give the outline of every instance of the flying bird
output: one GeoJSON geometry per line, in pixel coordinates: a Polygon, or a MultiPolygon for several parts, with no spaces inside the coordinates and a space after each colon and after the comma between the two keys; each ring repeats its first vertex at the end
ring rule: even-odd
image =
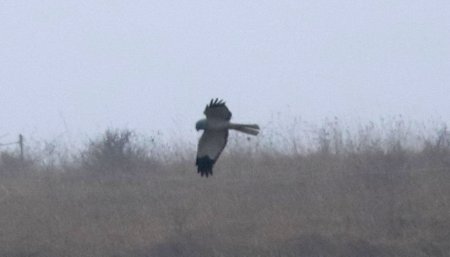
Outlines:
{"type": "Polygon", "coordinates": [[[206,115],[206,119],[199,120],[196,124],[196,131],[204,130],[202,135],[199,140],[196,161],[197,170],[200,175],[208,177],[208,176],[213,174],[213,166],[219,157],[227,142],[228,134],[228,130],[233,129],[248,134],[256,136],[259,132],[259,126],[255,124],[243,124],[231,123],[230,121],[232,114],[227,107],[224,101],[216,98],[211,100],[204,110],[204,114],[206,115]]]}

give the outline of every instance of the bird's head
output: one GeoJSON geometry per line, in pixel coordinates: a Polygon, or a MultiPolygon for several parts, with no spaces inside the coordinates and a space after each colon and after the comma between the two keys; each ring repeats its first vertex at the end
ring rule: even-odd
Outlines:
{"type": "Polygon", "coordinates": [[[203,119],[199,120],[196,124],[196,130],[198,131],[204,129],[202,130],[206,129],[207,122],[206,119],[203,119]]]}

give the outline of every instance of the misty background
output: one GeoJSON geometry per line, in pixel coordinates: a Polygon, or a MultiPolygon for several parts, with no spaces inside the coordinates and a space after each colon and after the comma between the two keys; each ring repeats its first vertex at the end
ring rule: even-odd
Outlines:
{"type": "Polygon", "coordinates": [[[99,1],[48,1],[0,1],[0,256],[25,256],[60,257],[98,256],[133,257],[213,256],[430,257],[450,256],[450,111],[450,1],[440,1],[99,1]],[[263,131],[255,138],[230,132],[228,145],[214,167],[214,177],[205,178],[198,175],[194,163],[199,133],[193,128],[209,99],[217,97],[226,100],[236,122],[258,123],[263,131]],[[17,141],[19,133],[24,135],[25,141],[17,141]]]}
{"type": "Polygon", "coordinates": [[[313,123],[335,116],[349,124],[399,115],[413,120],[447,122],[450,118],[450,15],[450,3],[445,1],[165,1],[0,1],[0,8],[0,138],[2,142],[15,140],[19,132],[30,138],[81,141],[110,127],[126,128],[145,133],[160,133],[170,138],[176,136],[194,143],[198,137],[194,129],[195,120],[203,117],[203,108],[212,97],[224,98],[233,113],[235,121],[260,123],[264,129],[275,121],[290,123],[296,116],[313,123]]]}

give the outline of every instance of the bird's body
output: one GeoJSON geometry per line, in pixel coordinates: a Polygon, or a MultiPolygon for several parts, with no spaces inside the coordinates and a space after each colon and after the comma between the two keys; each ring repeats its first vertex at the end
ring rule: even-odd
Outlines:
{"type": "Polygon", "coordinates": [[[229,121],[217,119],[201,119],[196,123],[201,125],[196,125],[196,129],[197,128],[205,130],[218,130],[229,129],[231,123],[229,121]]]}
{"type": "Polygon", "coordinates": [[[196,130],[204,130],[204,131],[199,141],[196,162],[197,169],[200,174],[207,177],[212,174],[212,168],[226,145],[228,136],[228,130],[232,129],[252,135],[257,135],[259,132],[259,126],[255,124],[241,124],[231,123],[230,120],[232,115],[223,101],[217,99],[211,100],[210,104],[206,106],[204,113],[206,115],[206,119],[199,120],[196,124],[196,130]]]}

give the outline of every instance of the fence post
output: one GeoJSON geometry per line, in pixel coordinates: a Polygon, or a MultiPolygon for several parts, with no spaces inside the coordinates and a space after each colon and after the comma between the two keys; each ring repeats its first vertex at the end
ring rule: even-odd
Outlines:
{"type": "Polygon", "coordinates": [[[24,147],[23,143],[24,139],[22,134],[19,134],[19,143],[18,141],[20,148],[20,156],[22,163],[24,160],[24,147]]]}

